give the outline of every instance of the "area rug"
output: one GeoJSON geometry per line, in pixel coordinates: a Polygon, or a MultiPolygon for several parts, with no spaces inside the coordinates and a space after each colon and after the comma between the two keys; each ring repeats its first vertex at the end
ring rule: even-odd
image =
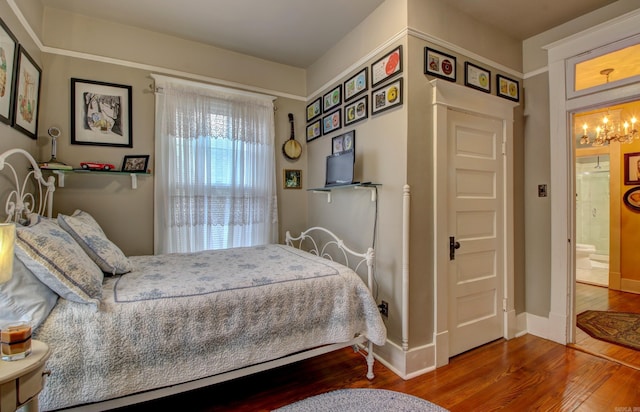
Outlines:
{"type": "Polygon", "coordinates": [[[601,340],[633,349],[640,350],[640,313],[635,313],[588,310],[577,315],[577,326],[592,337],[601,340]]]}
{"type": "Polygon", "coordinates": [[[444,412],[448,410],[425,400],[408,394],[382,389],[341,389],[314,396],[278,409],[273,412],[306,412],[329,411],[352,412],[397,412],[422,411],[444,412]]]}

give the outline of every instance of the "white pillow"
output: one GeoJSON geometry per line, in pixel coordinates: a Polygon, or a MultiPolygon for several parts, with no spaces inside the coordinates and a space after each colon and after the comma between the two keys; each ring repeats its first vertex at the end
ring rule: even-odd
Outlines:
{"type": "Polygon", "coordinates": [[[91,259],[99,266],[102,271],[108,274],[122,274],[130,272],[133,267],[129,260],[119,248],[107,238],[104,232],[92,216],[88,213],[80,210],[76,210],[71,217],[63,214],[59,214],[57,219],[59,226],[69,233],[82,248],[91,259]]]}
{"type": "Polygon", "coordinates": [[[14,257],[13,272],[12,278],[6,283],[0,285],[0,321],[24,321],[29,323],[33,329],[37,328],[47,317],[57,302],[58,295],[47,286],[38,280],[30,270],[18,259],[14,257]]]}
{"type": "Polygon", "coordinates": [[[71,236],[53,221],[46,219],[38,219],[36,223],[26,227],[16,226],[16,257],[42,282],[63,298],[77,302],[93,304],[97,307],[102,296],[102,283],[104,275],[100,269],[86,254],[71,236]]]}

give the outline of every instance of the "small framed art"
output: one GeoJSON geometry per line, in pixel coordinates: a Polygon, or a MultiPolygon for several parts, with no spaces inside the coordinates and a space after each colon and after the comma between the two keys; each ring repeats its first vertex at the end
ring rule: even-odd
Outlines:
{"type": "Polygon", "coordinates": [[[491,84],[490,80],[491,76],[491,71],[484,69],[469,62],[465,62],[465,85],[469,87],[477,89],[490,94],[491,88],[491,84]]]}
{"type": "Polygon", "coordinates": [[[321,136],[322,134],[322,121],[323,120],[319,119],[308,125],[307,126],[306,141],[309,142],[321,136]]]}
{"type": "Polygon", "coordinates": [[[148,162],[150,155],[125,155],[124,158],[121,171],[123,172],[140,173],[147,173],[148,162]]]}
{"type": "Polygon", "coordinates": [[[400,45],[375,62],[371,65],[372,87],[377,85],[394,76],[402,72],[402,45],[400,45]]]}
{"type": "Polygon", "coordinates": [[[319,97],[316,99],[306,107],[306,114],[307,112],[306,119],[308,123],[322,114],[322,99],[323,98],[319,97]]]}
{"type": "Polygon", "coordinates": [[[640,186],[632,188],[625,192],[623,196],[623,201],[627,207],[635,211],[640,211],[640,186]]]}
{"type": "Polygon", "coordinates": [[[342,100],[342,85],[340,84],[327,93],[323,97],[323,112],[326,113],[330,110],[341,104],[342,100]]]}
{"type": "Polygon", "coordinates": [[[518,102],[519,100],[519,81],[515,80],[509,78],[498,74],[496,77],[497,81],[497,95],[504,98],[518,102]]]}
{"type": "Polygon", "coordinates": [[[368,86],[368,68],[365,68],[346,81],[345,81],[343,86],[344,94],[344,101],[346,102],[354,98],[361,93],[367,90],[368,86]]]}
{"type": "Polygon", "coordinates": [[[301,175],[302,171],[295,169],[285,169],[284,172],[283,187],[286,189],[302,189],[302,179],[301,175]]]}
{"type": "Polygon", "coordinates": [[[17,39],[0,18],[0,49],[3,53],[2,58],[2,66],[0,66],[0,121],[6,124],[10,124],[13,120],[14,106],[14,79],[17,55],[18,43],[17,39]]]}
{"type": "Polygon", "coordinates": [[[106,146],[133,147],[132,140],[132,113],[131,109],[132,95],[132,87],[123,85],[71,78],[71,144],[77,144],[106,146]]]}
{"type": "Polygon", "coordinates": [[[344,120],[345,126],[364,120],[368,117],[368,95],[365,95],[344,107],[344,120]]]}
{"type": "Polygon", "coordinates": [[[42,72],[40,68],[27,52],[24,47],[19,46],[15,78],[13,125],[15,128],[33,139],[37,139],[37,129],[39,109],[41,74],[42,72]]]}
{"type": "Polygon", "coordinates": [[[640,152],[636,152],[632,153],[624,153],[624,181],[625,185],[640,185],[640,152]]]}
{"type": "Polygon", "coordinates": [[[456,57],[427,47],[425,47],[425,59],[424,68],[425,74],[431,75],[445,79],[454,82],[456,81],[456,57]]]}
{"type": "Polygon", "coordinates": [[[341,110],[339,109],[329,114],[323,118],[323,125],[322,134],[325,135],[341,128],[342,127],[341,116],[341,110]]]}
{"type": "Polygon", "coordinates": [[[373,91],[371,96],[372,106],[372,115],[379,113],[397,106],[401,105],[403,101],[403,79],[401,76],[400,78],[392,82],[373,91]]]}
{"type": "Polygon", "coordinates": [[[336,154],[348,150],[355,149],[355,130],[353,130],[335,137],[332,140],[332,154],[336,154]]]}

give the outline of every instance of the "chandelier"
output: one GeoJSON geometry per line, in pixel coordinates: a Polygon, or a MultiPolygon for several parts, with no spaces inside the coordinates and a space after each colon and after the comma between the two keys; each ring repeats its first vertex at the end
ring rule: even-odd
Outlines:
{"type": "MultiPolygon", "coordinates": [[[[608,109],[606,114],[602,119],[601,123],[595,127],[595,136],[593,140],[588,136],[589,127],[585,122],[582,127],[584,133],[580,139],[580,145],[590,144],[593,146],[602,146],[611,142],[630,143],[635,139],[640,137],[636,128],[637,119],[633,117],[629,120],[612,119],[608,109]]],[[[610,74],[615,70],[611,68],[600,71],[601,74],[606,76],[606,82],[608,83],[610,74]]]]}

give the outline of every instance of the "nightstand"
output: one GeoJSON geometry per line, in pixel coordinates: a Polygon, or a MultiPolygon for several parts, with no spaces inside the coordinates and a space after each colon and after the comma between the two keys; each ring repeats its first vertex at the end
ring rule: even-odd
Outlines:
{"type": "Polygon", "coordinates": [[[38,403],[37,396],[44,386],[44,379],[50,372],[44,370],[45,362],[48,358],[50,354],[49,346],[44,343],[36,340],[32,340],[32,351],[30,355],[23,359],[14,361],[4,361],[0,360],[0,412],[13,412],[20,407],[25,406],[24,411],[38,411],[38,403]]]}

